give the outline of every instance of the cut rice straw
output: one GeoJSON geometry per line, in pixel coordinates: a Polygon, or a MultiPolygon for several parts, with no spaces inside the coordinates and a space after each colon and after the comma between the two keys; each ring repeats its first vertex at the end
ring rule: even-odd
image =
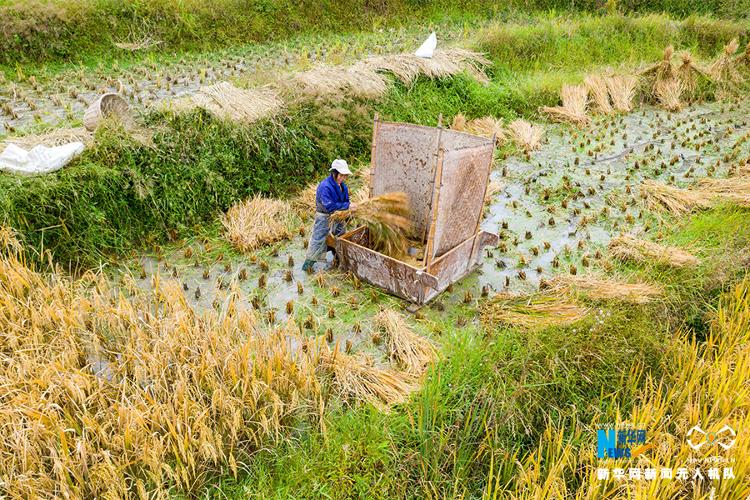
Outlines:
{"type": "Polygon", "coordinates": [[[655,262],[659,264],[674,267],[678,267],[694,266],[700,262],[696,257],[684,250],[678,247],[666,246],[645,240],[638,239],[629,235],[622,235],[610,241],[609,249],[612,256],[620,260],[638,262],[642,263],[647,262],[655,262]]]}
{"type": "Polygon", "coordinates": [[[611,98],[613,107],[615,111],[626,113],[632,111],[632,102],[634,98],[638,80],[636,77],[629,75],[616,75],[605,78],[608,92],[611,98]]]}
{"type": "Polygon", "coordinates": [[[736,84],[744,80],[738,70],[734,59],[734,55],[737,51],[739,47],[739,41],[735,38],[730,41],[723,49],[717,58],[708,68],[707,73],[714,79],[721,84],[730,85],[736,84]]]}
{"type": "Polygon", "coordinates": [[[562,105],[553,107],[542,107],[541,110],[549,115],[551,119],[563,122],[569,122],[579,124],[586,124],[591,120],[586,114],[586,110],[588,102],[588,91],[584,86],[578,85],[562,85],[561,94],[562,105]]]}
{"type": "Polygon", "coordinates": [[[529,296],[514,296],[506,294],[501,294],[494,297],[480,308],[480,319],[487,330],[493,330],[499,325],[505,325],[533,329],[569,325],[582,319],[589,313],[587,309],[560,297],[546,294],[540,294],[529,296]]]}
{"type": "Polygon", "coordinates": [[[203,87],[191,96],[171,101],[171,109],[178,111],[188,111],[196,107],[204,109],[218,118],[245,123],[252,123],[261,119],[271,117],[280,111],[283,105],[281,98],[273,91],[269,89],[240,89],[227,82],[220,82],[215,84],[203,87]]]}
{"type": "Polygon", "coordinates": [[[599,275],[594,273],[583,275],[570,275],[562,274],[545,283],[544,290],[548,292],[565,293],[581,293],[595,300],[617,300],[639,304],[646,304],[659,297],[663,294],[663,289],[658,286],[646,283],[629,283],[599,275]]]}
{"type": "Polygon", "coordinates": [[[225,237],[237,250],[244,252],[251,251],[268,244],[291,237],[294,220],[293,211],[286,201],[256,196],[236,204],[228,210],[221,220],[225,230],[225,237]]]}
{"type": "Polygon", "coordinates": [[[522,119],[516,119],[508,125],[508,130],[510,137],[514,143],[526,151],[527,153],[538,148],[541,144],[544,133],[544,129],[539,125],[534,125],[522,119]]]}
{"type": "Polygon", "coordinates": [[[646,180],[641,185],[641,196],[647,207],[652,210],[667,210],[676,214],[685,214],[690,212],[695,209],[705,209],[713,205],[712,201],[715,197],[713,194],[698,190],[691,190],[674,187],[651,180],[646,180]]]}
{"type": "Polygon", "coordinates": [[[384,334],[388,354],[391,360],[401,369],[411,374],[420,375],[424,372],[427,365],[436,358],[436,350],[430,341],[413,332],[399,313],[390,309],[384,309],[375,316],[374,321],[375,327],[381,330],[384,334]]]}
{"type": "Polygon", "coordinates": [[[460,113],[455,116],[451,125],[451,129],[458,131],[489,138],[495,137],[496,144],[500,144],[505,136],[502,120],[487,116],[471,120],[467,120],[463,114],[460,113]]]}
{"type": "Polygon", "coordinates": [[[669,111],[679,111],[683,105],[681,98],[684,90],[684,85],[679,79],[675,78],[674,79],[662,80],[656,82],[654,86],[654,93],[660,106],[669,111]]]}
{"type": "Polygon", "coordinates": [[[605,114],[611,114],[613,111],[613,107],[611,103],[607,85],[607,78],[599,75],[589,75],[584,80],[584,84],[589,93],[593,98],[594,105],[599,112],[605,114]]]}

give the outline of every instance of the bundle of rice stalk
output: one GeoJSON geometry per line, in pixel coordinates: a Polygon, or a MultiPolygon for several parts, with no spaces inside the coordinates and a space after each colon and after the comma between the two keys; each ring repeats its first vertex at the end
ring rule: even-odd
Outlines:
{"type": "Polygon", "coordinates": [[[646,283],[629,283],[616,279],[609,278],[593,273],[582,275],[574,275],[564,274],[558,275],[550,281],[545,283],[544,290],[548,292],[565,293],[582,293],[592,299],[599,300],[619,300],[639,304],[646,304],[659,297],[663,294],[663,289],[658,286],[646,283]]]}
{"type": "Polygon", "coordinates": [[[516,144],[527,152],[537,149],[541,144],[544,133],[544,129],[539,125],[534,125],[522,119],[516,119],[508,125],[508,130],[510,137],[516,144]]]}
{"type": "Polygon", "coordinates": [[[454,118],[450,128],[454,130],[484,137],[492,138],[494,136],[497,144],[500,144],[505,135],[502,120],[489,116],[479,118],[467,121],[466,117],[459,112],[454,118]]]}
{"type": "Polygon", "coordinates": [[[675,80],[677,77],[677,73],[672,63],[672,59],[674,52],[674,48],[670,45],[664,49],[662,60],[655,64],[643,70],[639,73],[649,85],[650,92],[655,96],[656,94],[656,84],[660,82],[675,80]]]}
{"type": "Polygon", "coordinates": [[[493,330],[499,325],[515,326],[532,329],[568,325],[580,320],[586,316],[588,310],[559,296],[546,294],[538,294],[531,296],[516,296],[505,294],[499,294],[481,306],[480,311],[480,319],[487,330],[493,330]]]}
{"type": "Polygon", "coordinates": [[[381,96],[387,91],[388,83],[386,79],[371,68],[355,65],[349,68],[341,67],[321,66],[295,75],[294,81],[302,87],[305,93],[317,95],[333,95],[345,92],[351,95],[366,98],[376,98],[381,96]]]}
{"type": "Polygon", "coordinates": [[[635,95],[635,91],[639,80],[635,76],[629,75],[617,75],[606,77],[606,83],[607,89],[612,101],[613,106],[616,111],[626,113],[632,111],[632,102],[635,95]]]}
{"type": "Polygon", "coordinates": [[[654,93],[659,104],[665,109],[672,111],[677,111],[681,109],[683,105],[681,98],[684,88],[682,82],[676,78],[675,79],[661,80],[657,81],[654,86],[654,93]]]}
{"type": "Polygon", "coordinates": [[[243,252],[251,251],[268,244],[288,238],[292,235],[295,220],[293,211],[286,201],[257,196],[233,205],[221,219],[222,224],[225,230],[225,237],[234,247],[243,252]]]}
{"type": "Polygon", "coordinates": [[[605,114],[611,114],[613,110],[607,85],[607,78],[599,75],[589,75],[584,80],[584,84],[590,94],[593,98],[594,104],[599,112],[605,114]]]}
{"type": "Polygon", "coordinates": [[[588,92],[584,86],[578,85],[562,85],[561,94],[562,106],[548,107],[542,107],[541,110],[549,115],[554,120],[564,122],[570,122],[580,124],[587,124],[590,120],[586,114],[586,110],[588,102],[588,92]]]}
{"type": "Polygon", "coordinates": [[[227,82],[221,82],[201,88],[192,96],[173,100],[170,105],[174,111],[188,111],[196,107],[204,109],[215,116],[221,119],[231,120],[243,123],[251,123],[274,115],[280,111],[283,105],[281,98],[273,91],[269,89],[240,89],[227,82]]]}
{"type": "Polygon", "coordinates": [[[56,129],[40,134],[31,134],[20,136],[6,138],[2,145],[4,147],[9,144],[13,144],[26,149],[30,149],[38,145],[44,145],[49,147],[62,145],[72,142],[80,142],[87,144],[93,141],[94,134],[83,127],[76,127],[74,128],[66,128],[56,129]]]}
{"type": "Polygon", "coordinates": [[[723,179],[714,179],[706,178],[698,182],[698,189],[702,192],[714,195],[714,200],[730,202],[745,207],[750,206],[750,177],[742,176],[736,176],[723,179]]]}
{"type": "Polygon", "coordinates": [[[405,402],[410,394],[418,387],[415,377],[411,374],[390,369],[385,369],[374,366],[362,355],[348,355],[340,351],[338,343],[332,351],[323,345],[319,357],[319,368],[323,373],[331,378],[331,387],[339,398],[350,402],[360,400],[366,401],[382,411],[387,411],[389,406],[405,402]]]}
{"type": "Polygon", "coordinates": [[[696,266],[699,262],[697,258],[683,249],[676,247],[662,245],[646,240],[641,240],[629,235],[622,235],[610,241],[609,248],[611,255],[619,260],[641,262],[654,262],[673,267],[696,266]]]}
{"type": "Polygon", "coordinates": [[[686,51],[681,54],[682,63],[677,67],[677,73],[679,80],[683,83],[684,91],[687,94],[692,97],[696,93],[698,79],[710,80],[710,77],[707,72],[698,66],[694,61],[692,55],[686,51]]]}
{"type": "Polygon", "coordinates": [[[420,375],[424,372],[426,367],[436,356],[436,350],[430,341],[413,332],[399,313],[390,309],[384,309],[377,314],[374,319],[375,327],[383,332],[389,357],[401,369],[411,374],[420,375]]]}
{"type": "Polygon", "coordinates": [[[316,210],[316,197],[318,182],[309,184],[296,195],[291,201],[292,206],[298,215],[302,218],[307,218],[314,214],[316,210]]]}
{"type": "MultiPolygon", "coordinates": [[[[332,220],[340,220],[355,219],[361,222],[367,227],[371,248],[388,256],[399,257],[404,255],[408,247],[407,237],[411,232],[412,228],[410,203],[405,192],[393,192],[376,196],[354,204],[349,210],[336,212],[331,216],[332,220]]],[[[367,193],[366,190],[361,190],[363,199],[367,193]]]]}
{"type": "Polygon", "coordinates": [[[648,208],[652,210],[661,210],[665,209],[676,214],[684,214],[696,209],[701,209],[708,208],[712,205],[713,195],[704,191],[683,189],[664,184],[651,180],[644,180],[640,186],[641,196],[648,208]]]}
{"type": "Polygon", "coordinates": [[[422,58],[410,53],[371,57],[354,65],[354,68],[380,72],[389,72],[405,84],[410,85],[418,76],[422,75],[431,78],[441,78],[454,75],[464,71],[483,83],[488,80],[483,68],[491,63],[481,54],[464,49],[455,48],[444,50],[436,50],[431,58],[422,58]]]}
{"type": "Polygon", "coordinates": [[[742,81],[742,77],[737,68],[733,57],[739,47],[739,41],[735,38],[730,41],[723,49],[715,61],[710,64],[707,71],[708,74],[719,83],[728,84],[735,84],[742,81]]]}

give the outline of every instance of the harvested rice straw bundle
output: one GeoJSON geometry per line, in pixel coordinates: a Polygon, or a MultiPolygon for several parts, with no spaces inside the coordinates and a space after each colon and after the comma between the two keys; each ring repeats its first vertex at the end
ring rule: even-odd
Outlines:
{"type": "MultiPolygon", "coordinates": [[[[382,194],[353,205],[353,209],[336,212],[331,216],[331,220],[338,220],[357,219],[367,226],[372,249],[393,257],[405,255],[408,245],[407,237],[410,233],[412,228],[411,217],[411,211],[407,194],[402,192],[396,192],[382,194]]],[[[364,198],[367,193],[365,190],[361,190],[364,198]]]]}
{"type": "Polygon", "coordinates": [[[663,289],[658,286],[646,283],[629,283],[591,273],[584,275],[572,275],[564,274],[558,275],[545,284],[544,290],[548,292],[567,293],[582,293],[594,300],[619,300],[639,304],[646,304],[659,297],[663,294],[663,289]]]}
{"type": "Polygon", "coordinates": [[[375,327],[381,330],[384,334],[388,354],[391,360],[401,369],[411,374],[420,375],[424,372],[426,367],[436,356],[436,352],[431,342],[412,331],[400,314],[390,309],[384,309],[377,314],[374,319],[375,327]]]}
{"type": "Polygon", "coordinates": [[[677,111],[681,109],[683,105],[681,98],[684,88],[682,83],[679,79],[664,80],[655,82],[654,91],[657,100],[662,107],[670,111],[677,111]]]}
{"type": "Polygon", "coordinates": [[[664,49],[662,60],[655,64],[641,71],[639,75],[643,77],[645,82],[648,84],[648,88],[652,96],[656,97],[656,83],[674,80],[678,78],[676,70],[672,63],[672,59],[674,52],[674,48],[670,45],[664,49]]]}
{"type": "Polygon", "coordinates": [[[489,205],[493,200],[495,195],[500,192],[503,188],[503,184],[496,180],[490,180],[487,186],[484,202],[485,205],[489,205]]]}
{"type": "Polygon", "coordinates": [[[222,218],[221,222],[225,229],[225,237],[234,247],[243,252],[251,251],[265,245],[291,237],[294,221],[293,211],[287,202],[280,200],[256,196],[233,205],[222,218]]]}
{"type": "Polygon", "coordinates": [[[628,113],[632,110],[632,102],[635,95],[635,91],[639,80],[635,76],[629,75],[615,75],[606,78],[606,85],[615,111],[628,113]]]}
{"type": "Polygon", "coordinates": [[[695,266],[699,263],[698,259],[694,256],[686,251],[678,247],[666,246],[645,240],[638,239],[629,235],[621,235],[610,242],[609,247],[611,255],[619,260],[641,262],[656,262],[660,264],[675,267],[695,266]]]}
{"type": "Polygon", "coordinates": [[[690,53],[685,51],[681,55],[682,62],[677,69],[677,73],[679,80],[683,83],[684,91],[690,98],[693,98],[697,88],[697,83],[698,79],[709,80],[711,79],[709,75],[695,63],[690,53]]]}
{"type": "Polygon", "coordinates": [[[561,94],[562,106],[548,107],[542,107],[541,110],[550,115],[550,119],[563,122],[570,122],[580,124],[587,124],[590,120],[586,114],[586,110],[588,102],[588,92],[584,86],[578,85],[562,85],[561,94]]]}
{"type": "Polygon", "coordinates": [[[661,210],[665,209],[676,214],[684,214],[696,209],[700,209],[709,208],[712,204],[713,195],[704,191],[683,189],[664,184],[651,180],[646,180],[640,185],[641,192],[641,196],[647,207],[652,210],[661,210]]]}
{"type": "Polygon", "coordinates": [[[743,78],[737,69],[736,63],[733,56],[737,51],[739,47],[739,41],[735,38],[730,41],[723,49],[717,58],[708,68],[707,73],[719,83],[732,85],[741,82],[743,78]]]}
{"type": "Polygon", "coordinates": [[[171,107],[176,111],[189,110],[196,107],[204,109],[218,118],[245,123],[251,123],[274,115],[280,111],[283,105],[281,98],[273,91],[269,89],[240,89],[227,82],[220,82],[215,84],[202,87],[192,96],[171,101],[171,107]]]}
{"type": "Polygon", "coordinates": [[[589,310],[557,296],[546,294],[540,294],[529,296],[514,296],[506,294],[499,294],[480,307],[480,319],[487,330],[491,330],[501,325],[515,326],[532,329],[568,325],[580,320],[586,316],[589,310]]]}
{"type": "Polygon", "coordinates": [[[296,197],[292,199],[291,204],[294,209],[301,218],[308,218],[314,214],[316,210],[316,196],[318,183],[311,183],[302,190],[299,193],[296,197]]]}
{"type": "Polygon", "coordinates": [[[93,139],[95,135],[84,127],[77,127],[75,128],[69,128],[55,129],[51,131],[40,134],[32,134],[14,137],[8,137],[1,144],[3,148],[9,144],[13,144],[26,149],[30,149],[38,145],[57,146],[73,142],[81,142],[88,145],[93,139]]]}
{"type": "Polygon", "coordinates": [[[307,94],[322,95],[331,95],[346,92],[352,95],[365,98],[374,98],[382,96],[387,90],[389,81],[372,69],[356,65],[348,68],[327,66],[323,65],[295,75],[294,80],[307,94]]]}
{"type": "Polygon", "coordinates": [[[746,207],[750,206],[750,177],[736,176],[723,179],[702,179],[698,184],[698,189],[702,192],[714,195],[716,201],[724,201],[734,203],[738,205],[746,207]]]}
{"type": "Polygon", "coordinates": [[[599,112],[605,114],[611,114],[613,110],[607,85],[607,78],[599,75],[589,75],[584,80],[584,84],[589,93],[593,98],[594,104],[599,112]]]}
{"type": "Polygon", "coordinates": [[[385,369],[374,366],[362,355],[349,355],[340,351],[338,342],[333,351],[322,345],[319,355],[319,364],[320,370],[331,378],[331,387],[340,398],[350,402],[358,400],[364,400],[383,411],[387,411],[390,405],[402,403],[406,401],[410,393],[418,387],[415,377],[411,374],[390,369],[385,369]]]}
{"type": "Polygon", "coordinates": [[[505,136],[505,132],[503,128],[502,120],[489,116],[479,118],[468,121],[464,115],[459,112],[454,118],[450,128],[455,131],[464,132],[479,136],[491,138],[494,136],[496,143],[500,143],[505,136]]]}
{"type": "Polygon", "coordinates": [[[527,152],[537,149],[541,144],[544,133],[544,129],[539,125],[534,125],[522,119],[516,119],[508,125],[508,130],[510,137],[516,144],[527,152]]]}
{"type": "Polygon", "coordinates": [[[464,71],[483,83],[489,80],[483,70],[483,66],[488,66],[491,62],[479,53],[463,49],[456,48],[435,51],[432,58],[422,58],[410,53],[371,57],[354,65],[358,69],[391,73],[404,84],[411,85],[417,77],[421,75],[431,78],[441,78],[454,75],[464,71]]]}

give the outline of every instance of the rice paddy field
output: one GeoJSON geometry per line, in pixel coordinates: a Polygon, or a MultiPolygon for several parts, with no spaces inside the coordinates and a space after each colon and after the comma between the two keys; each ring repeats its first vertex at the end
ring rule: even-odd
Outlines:
{"type": "Polygon", "coordinates": [[[750,495],[750,117],[750,25],[742,2],[510,2],[506,5],[390,1],[325,5],[320,12],[305,3],[257,2],[228,20],[237,4],[159,1],[152,4],[0,1],[0,147],[84,141],[85,152],[58,172],[40,176],[0,175],[0,496],[11,498],[715,498],[744,499],[750,495]],[[419,309],[327,261],[302,272],[314,213],[314,189],[335,157],[346,158],[354,173],[347,182],[358,207],[340,217],[351,228],[364,223],[383,252],[408,262],[409,211],[403,194],[369,198],[372,127],[376,112],[380,119],[448,128],[497,139],[480,228],[499,236],[497,244],[482,250],[477,269],[419,309]],[[83,115],[103,92],[117,92],[129,106],[88,130],[83,115]],[[410,55],[432,29],[438,34],[438,53],[428,61],[410,55]],[[606,439],[610,430],[625,432],[614,443],[606,439]]]}

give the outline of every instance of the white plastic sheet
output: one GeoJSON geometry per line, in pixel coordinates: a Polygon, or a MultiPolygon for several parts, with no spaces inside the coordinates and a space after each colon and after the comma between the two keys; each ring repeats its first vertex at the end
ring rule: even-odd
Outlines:
{"type": "Polygon", "coordinates": [[[80,142],[74,142],[55,147],[48,147],[40,144],[28,151],[14,144],[8,145],[0,155],[0,171],[24,175],[34,175],[50,173],[60,169],[83,151],[85,145],[80,142]]]}
{"type": "Polygon", "coordinates": [[[424,58],[432,58],[435,48],[436,50],[437,42],[436,34],[434,31],[417,50],[415,53],[416,56],[424,58]]]}

